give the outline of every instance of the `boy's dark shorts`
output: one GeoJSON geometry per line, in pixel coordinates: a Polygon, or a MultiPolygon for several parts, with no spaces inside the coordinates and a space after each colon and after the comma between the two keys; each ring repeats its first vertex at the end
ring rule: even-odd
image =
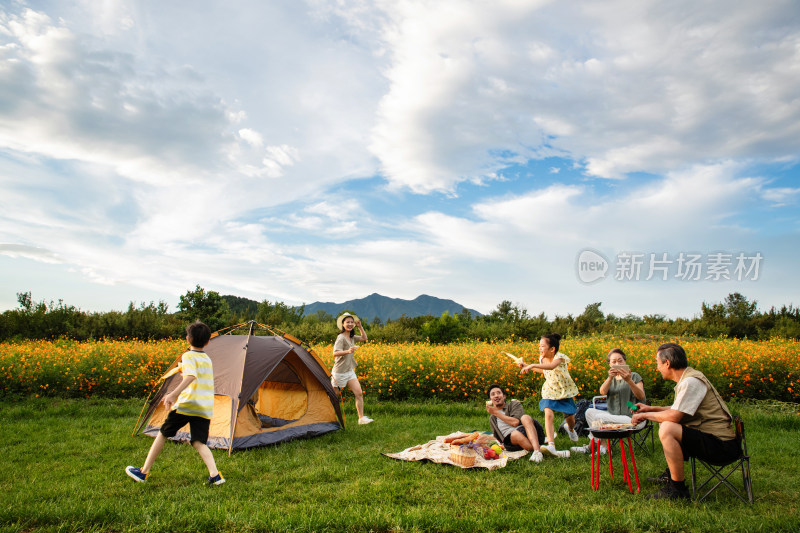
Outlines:
{"type": "MultiPolygon", "coordinates": [[[[525,436],[529,438],[524,427],[521,424],[511,432],[504,438],[503,443],[505,450],[510,452],[523,450],[523,448],[511,443],[511,436],[515,431],[519,431],[525,436]]],[[[533,419],[534,428],[536,430],[540,445],[544,445],[546,442],[546,435],[544,430],[540,424],[536,419],[533,419]]]]}
{"type": "Polygon", "coordinates": [[[210,420],[202,417],[181,414],[171,410],[160,429],[160,433],[168,438],[174,437],[180,429],[188,423],[190,426],[190,442],[199,442],[203,444],[207,443],[210,424],[210,420]]]}
{"type": "Polygon", "coordinates": [[[681,446],[685,462],[691,457],[695,457],[706,461],[713,464],[726,464],[733,461],[738,458],[741,450],[740,442],[736,438],[726,441],[724,441],[715,436],[705,433],[693,428],[682,426],[682,431],[681,446]]]}

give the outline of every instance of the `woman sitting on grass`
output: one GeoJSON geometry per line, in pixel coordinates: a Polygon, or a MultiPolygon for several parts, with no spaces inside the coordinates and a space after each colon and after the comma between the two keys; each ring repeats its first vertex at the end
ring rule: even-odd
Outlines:
{"type": "MultiPolygon", "coordinates": [[[[589,428],[599,424],[626,424],[631,422],[632,411],[627,403],[645,402],[645,395],[642,377],[637,373],[631,371],[627,364],[625,353],[619,348],[613,348],[606,357],[610,367],[607,378],[600,388],[600,395],[607,395],[607,411],[594,408],[587,409],[585,413],[586,423],[589,428]]],[[[572,447],[571,451],[577,453],[590,453],[591,447],[588,445],[572,447]]],[[[601,444],[600,453],[605,454],[607,450],[601,444]]]]}

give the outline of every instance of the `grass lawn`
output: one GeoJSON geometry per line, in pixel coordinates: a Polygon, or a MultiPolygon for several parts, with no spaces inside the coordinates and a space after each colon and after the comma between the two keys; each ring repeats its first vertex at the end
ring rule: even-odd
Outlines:
{"type": "MultiPolygon", "coordinates": [[[[189,445],[167,444],[147,483],[136,484],[123,473],[126,464],[141,465],[153,439],[130,434],[143,403],[137,400],[79,400],[29,399],[0,404],[0,437],[3,467],[0,471],[0,531],[565,531],[588,532],[641,531],[800,531],[800,418],[798,405],[770,403],[732,404],[733,409],[745,419],[756,502],[753,506],[743,504],[730,493],[719,490],[702,504],[652,501],[646,496],[656,490],[643,479],[664,470],[659,444],[655,456],[637,455],[643,493],[631,495],[622,481],[618,458],[614,465],[619,477],[610,480],[605,463],[599,492],[591,491],[588,456],[546,460],[537,466],[523,458],[498,471],[464,470],[445,465],[396,461],[382,456],[457,430],[488,430],[488,418],[478,404],[389,402],[367,402],[367,413],[377,421],[369,426],[356,426],[352,398],[346,405],[348,429],[317,438],[235,453],[213,452],[227,483],[216,488],[202,485],[207,473],[197,453],[189,445]]],[[[561,449],[572,443],[561,435],[556,444],[561,449]]],[[[540,419],[538,410],[527,411],[540,419]]]]}

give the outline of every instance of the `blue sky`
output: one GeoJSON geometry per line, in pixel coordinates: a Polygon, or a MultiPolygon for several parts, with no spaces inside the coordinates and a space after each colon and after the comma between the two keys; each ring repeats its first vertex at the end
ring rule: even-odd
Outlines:
{"type": "Polygon", "coordinates": [[[222,293],[294,304],[355,299],[374,292],[408,300],[424,293],[454,300],[485,313],[508,299],[535,314],[577,314],[594,301],[607,313],[690,317],[734,291],[758,302],[761,309],[799,303],[797,273],[800,260],[800,15],[793,1],[645,1],[572,2],[509,0],[227,2],[83,1],[7,1],[0,7],[0,310],[16,308],[16,293],[31,290],[34,300],[60,300],[88,311],[123,310],[131,302],[165,301],[174,308],[180,295],[197,285],[222,293]],[[606,277],[589,280],[579,257],[604,260],[606,277]],[[691,255],[702,272],[687,278],[680,265],[691,255]],[[640,272],[625,270],[630,256],[641,258],[640,272]],[[737,259],[758,270],[737,271],[737,259]]]}

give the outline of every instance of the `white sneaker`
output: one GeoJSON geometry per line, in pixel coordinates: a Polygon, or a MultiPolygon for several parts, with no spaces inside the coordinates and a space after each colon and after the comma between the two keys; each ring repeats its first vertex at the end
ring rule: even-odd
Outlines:
{"type": "Polygon", "coordinates": [[[576,431],[567,429],[567,433],[569,437],[573,442],[577,442],[579,439],[579,437],[576,431]]]}
{"type": "Polygon", "coordinates": [[[539,463],[543,461],[543,456],[541,451],[539,450],[534,450],[531,454],[529,461],[537,463],[539,463]]]}
{"type": "Polygon", "coordinates": [[[548,455],[555,457],[562,458],[566,458],[570,457],[570,452],[567,450],[560,451],[555,449],[555,445],[551,443],[545,446],[541,446],[540,450],[543,454],[548,455]]]}
{"type": "Polygon", "coordinates": [[[359,419],[358,420],[358,424],[361,425],[365,425],[373,422],[374,420],[365,416],[364,416],[359,419]]]}
{"type": "MultiPolygon", "coordinates": [[[[574,453],[587,454],[591,454],[591,444],[586,444],[588,445],[572,447],[571,446],[570,451],[574,453]]],[[[600,455],[606,455],[607,451],[605,446],[600,446],[600,452],[599,450],[600,455]]]]}

